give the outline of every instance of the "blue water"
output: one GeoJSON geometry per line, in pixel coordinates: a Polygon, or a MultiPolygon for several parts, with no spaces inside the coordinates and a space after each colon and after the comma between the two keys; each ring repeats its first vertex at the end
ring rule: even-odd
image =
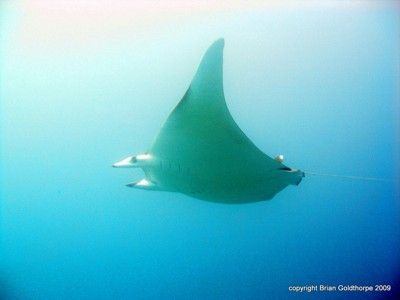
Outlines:
{"type": "MultiPolygon", "coordinates": [[[[49,2],[38,6],[9,1],[0,4],[0,138],[1,240],[0,299],[285,299],[295,295],[287,289],[292,285],[362,285],[391,284],[395,289],[400,267],[399,187],[396,182],[372,182],[336,178],[306,177],[298,187],[290,186],[270,201],[243,205],[225,205],[205,202],[174,193],[150,192],[126,188],[124,184],[142,178],[140,170],[112,169],[111,164],[128,155],[143,152],[149,147],[163,122],[185,92],[205,50],[216,38],[225,37],[224,68],[225,94],[230,111],[239,125],[258,147],[271,156],[284,153],[288,165],[308,171],[348,175],[398,179],[399,163],[399,11],[389,5],[344,7],[314,6],[291,8],[248,7],[205,10],[193,15],[184,10],[179,13],[163,12],[149,21],[127,4],[112,9],[101,7],[106,4],[60,7],[49,2]]],[[[297,294],[302,297],[347,298],[385,297],[386,293],[331,293],[297,294]]]]}

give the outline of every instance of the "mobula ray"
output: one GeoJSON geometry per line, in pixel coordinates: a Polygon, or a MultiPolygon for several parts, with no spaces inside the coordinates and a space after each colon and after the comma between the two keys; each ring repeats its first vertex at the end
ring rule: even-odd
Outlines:
{"type": "Polygon", "coordinates": [[[223,89],[223,55],[224,39],[219,39],[212,44],[206,52],[190,85],[184,96],[169,116],[149,150],[142,154],[128,157],[114,164],[113,167],[140,167],[144,172],[145,178],[126,186],[149,190],[179,192],[197,198],[209,201],[228,203],[239,203],[254,202],[269,199],[289,185],[298,185],[304,176],[304,172],[284,166],[282,154],[273,159],[262,152],[253,143],[241,130],[232,118],[225,101],[223,89]]]}

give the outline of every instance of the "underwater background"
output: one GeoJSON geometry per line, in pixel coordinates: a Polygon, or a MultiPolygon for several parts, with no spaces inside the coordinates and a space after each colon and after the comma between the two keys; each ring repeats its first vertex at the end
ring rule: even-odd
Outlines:
{"type": "Polygon", "coordinates": [[[1,226],[0,299],[285,299],[291,296],[358,299],[388,297],[389,293],[292,293],[288,286],[353,284],[362,285],[390,284],[397,289],[400,263],[399,188],[399,39],[400,27],[398,2],[262,2],[132,2],[95,1],[1,1],[0,6],[0,168],[1,226]],[[129,155],[146,151],[169,114],[184,94],[207,47],[219,37],[225,38],[224,63],[224,85],[227,104],[238,125],[261,150],[273,157],[282,153],[288,166],[312,172],[394,179],[392,183],[312,176],[306,176],[298,187],[290,186],[269,201],[242,205],[228,205],[205,202],[176,193],[150,192],[128,188],[124,185],[144,176],[139,169],[112,169],[113,163],[129,155]]]}

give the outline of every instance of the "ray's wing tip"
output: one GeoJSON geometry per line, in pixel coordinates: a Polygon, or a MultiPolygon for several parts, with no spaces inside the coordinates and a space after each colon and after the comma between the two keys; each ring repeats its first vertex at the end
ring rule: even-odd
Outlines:
{"type": "Polygon", "coordinates": [[[208,47],[208,48],[204,55],[200,64],[199,68],[201,68],[202,64],[204,61],[208,61],[211,59],[212,62],[214,58],[215,59],[221,59],[225,43],[224,38],[220,38],[216,40],[208,47]]]}
{"type": "Polygon", "coordinates": [[[223,48],[225,44],[225,42],[224,38],[220,37],[222,38],[219,38],[215,41],[214,42],[212,45],[212,46],[219,47],[223,48]]]}
{"type": "Polygon", "coordinates": [[[220,38],[216,40],[209,46],[208,51],[208,52],[217,50],[218,51],[222,51],[224,47],[225,43],[225,42],[224,38],[220,38]]]}

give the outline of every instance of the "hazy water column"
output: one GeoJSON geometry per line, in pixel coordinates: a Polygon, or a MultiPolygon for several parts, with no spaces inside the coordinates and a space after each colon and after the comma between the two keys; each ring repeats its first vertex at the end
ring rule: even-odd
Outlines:
{"type": "Polygon", "coordinates": [[[109,166],[127,153],[135,154],[147,149],[170,111],[184,94],[205,49],[215,38],[224,37],[226,42],[224,57],[225,96],[232,115],[244,131],[263,151],[272,156],[283,152],[290,166],[321,172],[364,176],[393,178],[398,168],[398,109],[399,21],[397,11],[385,6],[355,5],[340,7],[261,7],[253,5],[189,7],[167,4],[158,8],[144,4],[92,4],[82,1],[73,6],[65,2],[6,3],[0,7],[1,202],[2,276],[8,294],[20,299],[115,298],[233,298],[261,299],[269,296],[286,297],[289,284],[326,283],[392,283],[398,269],[398,186],[321,178],[306,178],[298,188],[289,188],[269,202],[240,206],[226,206],[207,203],[176,194],[134,191],[123,186],[143,175],[135,171],[117,172],[109,166]]]}

